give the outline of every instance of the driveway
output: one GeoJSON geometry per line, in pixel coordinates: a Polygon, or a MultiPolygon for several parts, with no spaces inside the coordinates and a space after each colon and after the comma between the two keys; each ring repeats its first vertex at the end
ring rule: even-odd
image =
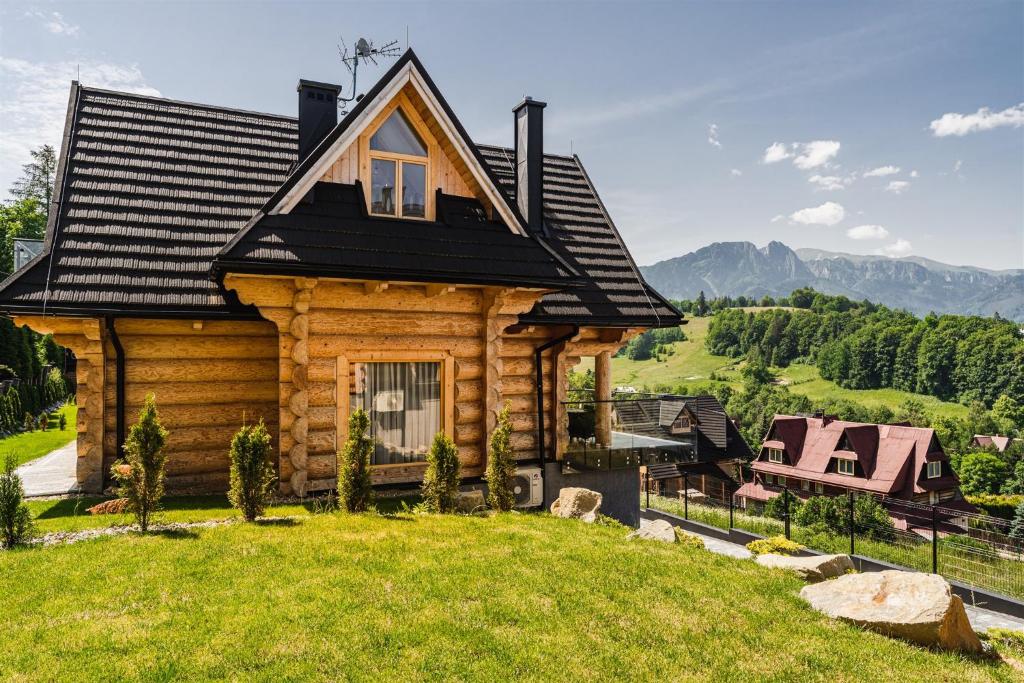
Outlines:
{"type": "Polygon", "coordinates": [[[76,477],[77,440],[72,441],[42,457],[18,467],[16,472],[21,477],[26,497],[60,495],[78,492],[76,477]]]}

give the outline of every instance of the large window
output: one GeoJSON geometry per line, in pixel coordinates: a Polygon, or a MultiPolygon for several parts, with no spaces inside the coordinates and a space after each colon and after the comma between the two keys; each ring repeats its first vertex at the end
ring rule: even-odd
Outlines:
{"type": "Polygon", "coordinates": [[[408,218],[425,218],[427,214],[427,179],[428,149],[400,108],[396,108],[371,137],[369,143],[369,152],[371,168],[371,187],[370,210],[372,214],[408,218]]]}
{"type": "Polygon", "coordinates": [[[442,429],[441,362],[354,362],[349,369],[349,412],[362,407],[370,417],[370,436],[374,444],[371,465],[399,464],[424,461],[433,437],[442,429]]]}

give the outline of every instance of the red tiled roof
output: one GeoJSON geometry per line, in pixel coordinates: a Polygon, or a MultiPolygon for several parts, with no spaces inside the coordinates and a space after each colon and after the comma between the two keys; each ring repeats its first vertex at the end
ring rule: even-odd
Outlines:
{"type": "Polygon", "coordinates": [[[976,446],[982,447],[995,446],[999,452],[1004,452],[1012,441],[1010,437],[994,435],[974,435],[973,442],[976,446]]]}
{"type": "Polygon", "coordinates": [[[735,491],[735,496],[765,502],[781,494],[776,491],[771,491],[767,489],[759,482],[747,482],[735,491]]]}

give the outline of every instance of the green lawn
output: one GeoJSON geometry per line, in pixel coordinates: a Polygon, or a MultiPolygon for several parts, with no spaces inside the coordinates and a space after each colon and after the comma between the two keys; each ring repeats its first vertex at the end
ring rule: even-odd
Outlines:
{"type": "MultiPolygon", "coordinates": [[[[695,385],[709,383],[713,372],[717,381],[739,389],[743,385],[739,370],[742,360],[709,354],[705,346],[705,338],[711,317],[687,318],[688,322],[683,328],[688,340],[673,344],[673,353],[662,360],[633,361],[623,357],[613,358],[613,386],[627,385],[640,389],[645,386],[654,391],[671,391],[681,385],[688,391],[695,385]]],[[[848,399],[870,407],[886,405],[894,409],[910,398],[920,401],[928,412],[936,416],[965,417],[969,411],[967,407],[957,403],[944,402],[934,397],[891,389],[853,390],[844,388],[821,377],[816,367],[808,365],[792,365],[787,368],[772,368],[778,380],[793,392],[806,395],[816,402],[831,399],[848,399]]],[[[593,359],[587,358],[575,369],[584,370],[593,368],[593,359]]]]}
{"type": "Polygon", "coordinates": [[[1014,670],[1000,662],[929,651],[830,620],[812,611],[796,595],[802,583],[787,573],[681,546],[624,541],[626,530],[617,526],[593,526],[537,514],[506,514],[488,518],[400,514],[391,516],[328,514],[263,525],[238,524],[179,533],[109,537],[71,545],[0,552],[0,634],[0,680],[468,680],[891,681],[896,671],[902,681],[1014,680],[1014,670]]]}
{"type": "Polygon", "coordinates": [[[49,428],[45,431],[38,431],[26,432],[7,437],[0,440],[0,462],[4,461],[8,453],[14,453],[18,465],[37,459],[75,439],[77,434],[76,427],[77,405],[71,404],[67,404],[50,414],[49,428]],[[57,417],[63,413],[68,421],[65,430],[59,430],[57,417]]]}

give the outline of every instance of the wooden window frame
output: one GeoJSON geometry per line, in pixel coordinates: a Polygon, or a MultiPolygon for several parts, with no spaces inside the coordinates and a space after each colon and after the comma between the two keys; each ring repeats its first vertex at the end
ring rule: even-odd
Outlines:
{"type": "Polygon", "coordinates": [[[941,461],[932,461],[926,463],[926,479],[934,479],[942,477],[942,465],[941,461]],[[937,465],[937,470],[935,474],[932,474],[932,465],[937,465]]]}
{"type": "Polygon", "coordinates": [[[855,476],[856,470],[854,461],[838,458],[837,461],[837,473],[846,476],[855,476]],[[844,466],[845,462],[849,464],[849,471],[844,471],[844,466]]]}
{"type": "MultiPolygon", "coordinates": [[[[349,389],[351,365],[357,363],[401,363],[440,362],[440,382],[442,410],[441,415],[441,431],[454,440],[455,358],[449,351],[433,351],[371,352],[347,354],[336,358],[336,450],[341,451],[348,437],[348,420],[351,407],[349,389]]],[[[426,466],[425,462],[372,465],[370,469],[417,466],[426,466]]]]}
{"type": "Polygon", "coordinates": [[[774,463],[783,463],[783,453],[782,449],[772,448],[770,447],[767,449],[768,453],[768,461],[774,463]]]}
{"type": "Polygon", "coordinates": [[[433,170],[434,160],[440,152],[439,145],[419,116],[411,102],[404,93],[399,93],[359,137],[360,176],[363,184],[368,214],[372,218],[430,221],[434,221],[436,213],[433,170]],[[370,149],[370,139],[398,108],[427,148],[426,157],[370,149]],[[372,159],[379,159],[395,162],[395,175],[396,211],[395,215],[374,213],[372,209],[372,159]],[[416,163],[425,167],[424,196],[424,216],[403,216],[402,211],[402,168],[404,163],[416,163]]]}

